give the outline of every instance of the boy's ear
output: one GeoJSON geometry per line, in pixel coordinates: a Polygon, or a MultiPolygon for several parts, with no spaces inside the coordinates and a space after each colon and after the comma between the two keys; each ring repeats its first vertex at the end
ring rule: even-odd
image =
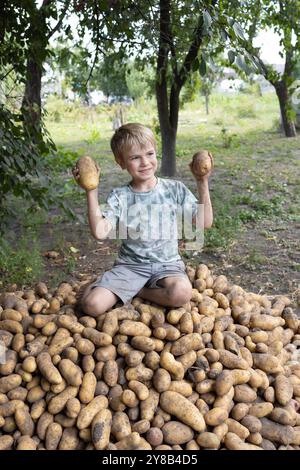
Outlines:
{"type": "Polygon", "coordinates": [[[117,157],[116,160],[118,164],[121,168],[121,169],[125,169],[125,164],[123,158],[117,157]]]}

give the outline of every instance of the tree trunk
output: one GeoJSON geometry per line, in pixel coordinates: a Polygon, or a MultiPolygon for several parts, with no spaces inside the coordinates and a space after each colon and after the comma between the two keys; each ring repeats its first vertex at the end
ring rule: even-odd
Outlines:
{"type": "Polygon", "coordinates": [[[297,133],[296,132],[295,122],[290,118],[289,113],[289,95],[287,86],[285,82],[282,80],[274,84],[277,96],[279,100],[283,128],[285,133],[286,137],[296,137],[297,133]]]}
{"type": "Polygon", "coordinates": [[[176,175],[176,140],[178,123],[179,107],[179,91],[173,86],[170,95],[170,112],[169,110],[168,101],[169,103],[168,97],[166,77],[164,77],[161,83],[156,82],[156,94],[158,111],[162,141],[162,161],[160,171],[162,176],[167,176],[172,177],[176,175]]]}
{"type": "Polygon", "coordinates": [[[206,115],[209,115],[209,96],[206,92],[205,97],[206,113],[206,115]]]}
{"type": "Polygon", "coordinates": [[[40,139],[41,127],[41,82],[42,74],[41,67],[34,58],[34,55],[28,58],[25,91],[22,103],[22,108],[21,108],[25,126],[35,142],[40,139]]]}
{"type": "Polygon", "coordinates": [[[166,126],[161,125],[162,147],[162,161],[160,171],[162,176],[167,176],[172,177],[176,175],[176,132],[166,122],[166,126]]]}

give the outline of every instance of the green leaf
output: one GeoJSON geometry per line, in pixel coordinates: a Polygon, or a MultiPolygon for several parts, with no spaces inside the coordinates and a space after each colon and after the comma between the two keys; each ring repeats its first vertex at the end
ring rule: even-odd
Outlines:
{"type": "Polygon", "coordinates": [[[228,57],[230,64],[233,64],[235,60],[235,52],[233,50],[229,50],[228,53],[228,57]]]}
{"type": "Polygon", "coordinates": [[[249,74],[253,71],[251,69],[245,61],[244,57],[240,55],[238,55],[236,59],[236,65],[247,74],[249,74]]]}
{"type": "Polygon", "coordinates": [[[192,71],[195,72],[199,69],[200,65],[198,57],[196,57],[192,64],[192,71]]]}
{"type": "Polygon", "coordinates": [[[242,28],[239,23],[235,22],[233,25],[233,29],[235,33],[240,39],[245,40],[244,32],[242,28]]]}
{"type": "Polygon", "coordinates": [[[227,41],[227,37],[228,37],[226,32],[224,30],[220,30],[220,32],[221,38],[225,41],[227,41]]]}
{"type": "Polygon", "coordinates": [[[203,15],[204,25],[206,29],[209,29],[210,28],[212,23],[212,19],[208,11],[206,10],[203,11],[203,15]]]}
{"type": "Polygon", "coordinates": [[[201,76],[205,76],[207,72],[207,69],[206,62],[202,56],[201,60],[199,70],[201,76]]]}

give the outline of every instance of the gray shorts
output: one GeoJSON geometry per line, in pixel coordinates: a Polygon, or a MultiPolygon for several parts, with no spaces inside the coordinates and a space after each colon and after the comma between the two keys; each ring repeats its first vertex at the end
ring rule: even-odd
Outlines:
{"type": "Polygon", "coordinates": [[[117,258],[111,270],[107,271],[92,284],[90,288],[99,287],[103,287],[109,290],[119,297],[124,304],[130,301],[143,287],[154,288],[159,288],[158,281],[166,277],[181,277],[188,280],[185,270],[185,265],[183,261],[168,262],[162,263],[158,262],[154,263],[129,263],[119,258],[117,258]]]}

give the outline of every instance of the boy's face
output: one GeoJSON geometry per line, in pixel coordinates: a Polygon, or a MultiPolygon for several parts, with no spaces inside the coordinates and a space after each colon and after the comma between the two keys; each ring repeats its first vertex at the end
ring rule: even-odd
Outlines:
{"type": "Polygon", "coordinates": [[[143,147],[138,146],[140,145],[135,145],[123,151],[122,158],[117,160],[122,169],[126,169],[130,174],[135,182],[144,182],[152,179],[153,178],[158,166],[156,155],[156,151],[154,147],[150,142],[143,147]]]}

